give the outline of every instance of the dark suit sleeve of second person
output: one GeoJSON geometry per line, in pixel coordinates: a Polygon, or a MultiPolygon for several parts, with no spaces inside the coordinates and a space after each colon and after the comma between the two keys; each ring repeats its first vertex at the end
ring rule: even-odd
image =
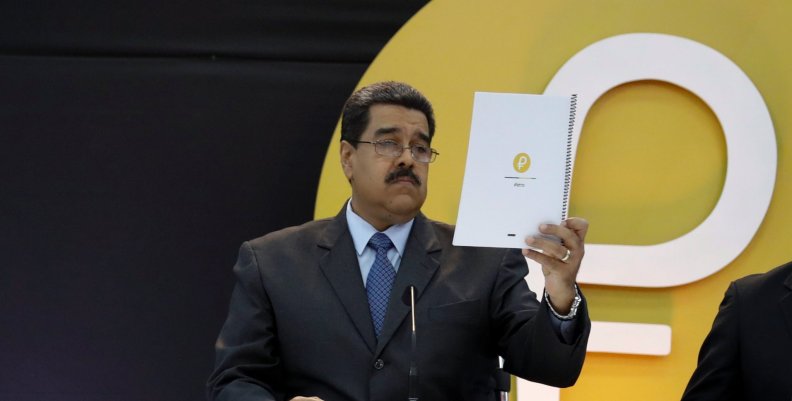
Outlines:
{"type": "Polygon", "coordinates": [[[508,250],[504,256],[492,295],[491,313],[499,339],[498,343],[499,351],[505,360],[504,369],[509,372],[525,379],[557,387],[568,387],[574,384],[579,376],[585,357],[587,343],[591,325],[588,315],[585,299],[581,302],[576,319],[578,332],[574,341],[567,345],[560,339],[552,325],[547,303],[537,301],[535,293],[530,291],[524,278],[527,273],[527,263],[519,250],[508,250]]]}
{"type": "Polygon", "coordinates": [[[275,325],[271,306],[263,285],[254,252],[248,243],[244,243],[240,249],[238,260],[234,268],[237,282],[232,295],[227,319],[223,326],[216,343],[216,355],[215,370],[211,375],[207,384],[207,396],[210,401],[268,401],[283,400],[272,387],[274,383],[280,383],[280,370],[275,325]]]}
{"type": "Polygon", "coordinates": [[[709,400],[725,401],[742,399],[742,384],[740,372],[738,326],[738,293],[737,288],[733,282],[726,292],[711,330],[704,341],[699,354],[697,366],[682,397],[682,401],[700,401],[709,400]]]}

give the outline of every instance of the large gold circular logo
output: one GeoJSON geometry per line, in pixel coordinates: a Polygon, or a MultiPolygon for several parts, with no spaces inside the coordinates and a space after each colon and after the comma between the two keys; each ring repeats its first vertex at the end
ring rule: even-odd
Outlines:
{"type": "MultiPolygon", "coordinates": [[[[420,89],[433,103],[438,121],[438,131],[431,144],[442,152],[444,157],[431,165],[430,195],[421,210],[434,219],[452,223],[456,220],[475,91],[542,94],[548,83],[569,59],[590,44],[611,36],[639,32],[656,32],[692,39],[725,54],[751,78],[773,110],[790,106],[786,94],[792,92],[792,77],[778,72],[792,68],[792,53],[776,51],[789,36],[792,2],[721,2],[705,0],[704,4],[719,4],[718,14],[694,2],[625,2],[621,0],[603,0],[599,2],[505,1],[494,7],[483,1],[458,2],[438,0],[429,3],[395,35],[367,70],[358,87],[382,80],[402,80],[420,89]]],[[[719,122],[705,102],[673,83],[654,81],[636,81],[613,88],[595,103],[580,124],[582,128],[575,159],[570,215],[586,217],[592,224],[587,240],[590,246],[605,244],[650,245],[669,241],[693,229],[710,214],[722,191],[727,163],[725,143],[719,122]]],[[[785,256],[770,238],[790,236],[792,226],[779,206],[792,189],[779,173],[774,198],[764,224],[748,249],[724,270],[700,282],[664,290],[599,286],[583,286],[594,318],[605,321],[660,324],[673,328],[673,350],[666,357],[593,353],[587,355],[584,373],[573,388],[564,389],[555,397],[564,401],[601,400],[626,400],[663,401],[680,396],[695,366],[698,350],[711,325],[724,290],[735,277],[770,268],[785,256]],[[658,389],[648,394],[646,387],[658,389]]],[[[330,145],[317,192],[315,218],[335,216],[351,191],[339,163],[340,130],[338,126],[330,145]]],[[[792,141],[788,132],[778,129],[780,162],[789,157],[792,141]]],[[[789,114],[775,113],[772,122],[778,127],[792,126],[789,114]]],[[[512,167],[519,173],[531,169],[530,156],[525,163],[515,154],[512,167]]],[[[641,63],[640,57],[629,62],[641,63]]]]}

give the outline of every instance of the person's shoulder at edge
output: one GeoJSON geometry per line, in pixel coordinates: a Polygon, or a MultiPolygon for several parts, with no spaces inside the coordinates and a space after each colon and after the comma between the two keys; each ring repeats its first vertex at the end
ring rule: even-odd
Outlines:
{"type": "Polygon", "coordinates": [[[734,285],[745,295],[751,295],[755,294],[759,296],[763,293],[763,289],[767,287],[773,287],[784,284],[786,280],[792,281],[792,261],[785,264],[774,268],[766,272],[747,275],[734,281],[734,285]]]}

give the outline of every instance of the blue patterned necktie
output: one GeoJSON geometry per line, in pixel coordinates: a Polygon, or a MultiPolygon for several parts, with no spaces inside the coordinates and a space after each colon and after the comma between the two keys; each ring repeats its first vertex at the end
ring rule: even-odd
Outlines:
{"type": "Polygon", "coordinates": [[[376,336],[378,337],[382,329],[384,322],[389,298],[391,290],[396,274],[393,266],[387,257],[388,250],[393,247],[393,244],[387,235],[380,233],[376,233],[371,238],[368,245],[376,251],[376,256],[367,278],[366,288],[370,310],[374,326],[376,336]]]}

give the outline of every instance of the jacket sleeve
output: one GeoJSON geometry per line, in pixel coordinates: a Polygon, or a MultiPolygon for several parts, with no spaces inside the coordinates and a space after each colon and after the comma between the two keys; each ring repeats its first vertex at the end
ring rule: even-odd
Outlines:
{"type": "Polygon", "coordinates": [[[703,342],[698,359],[698,364],[682,396],[682,401],[716,400],[721,401],[738,400],[742,394],[742,383],[740,374],[739,347],[739,324],[737,303],[738,299],[738,290],[733,282],[726,292],[711,330],[703,342]]]}
{"type": "Polygon", "coordinates": [[[573,341],[566,345],[552,325],[549,309],[545,301],[540,302],[536,300],[536,295],[529,289],[525,280],[528,271],[526,260],[518,250],[508,250],[504,256],[492,295],[491,310],[497,335],[499,352],[504,359],[504,370],[528,380],[557,387],[569,387],[575,383],[582,369],[591,325],[584,297],[578,310],[576,326],[577,332],[573,341]]]}
{"type": "Polygon", "coordinates": [[[278,354],[274,314],[261,279],[255,254],[248,243],[243,243],[234,270],[237,280],[231,299],[228,316],[221,330],[215,346],[216,354],[215,368],[207,383],[207,396],[210,401],[269,401],[282,400],[282,395],[278,395],[274,385],[280,382],[280,359],[278,354]]]}

